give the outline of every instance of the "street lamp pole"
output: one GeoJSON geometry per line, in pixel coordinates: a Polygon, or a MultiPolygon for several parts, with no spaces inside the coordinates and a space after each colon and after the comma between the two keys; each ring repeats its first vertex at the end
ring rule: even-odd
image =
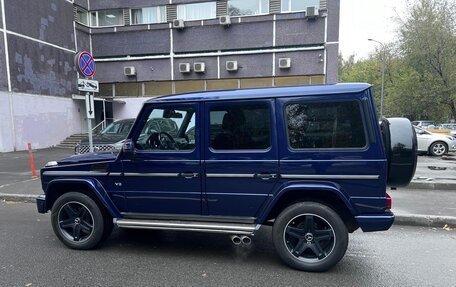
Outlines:
{"type": "Polygon", "coordinates": [[[384,118],[383,117],[383,106],[384,88],[384,83],[385,65],[385,47],[384,43],[381,42],[371,38],[369,38],[368,41],[370,41],[375,42],[381,45],[382,49],[382,71],[381,88],[381,92],[380,111],[380,119],[384,118]]]}

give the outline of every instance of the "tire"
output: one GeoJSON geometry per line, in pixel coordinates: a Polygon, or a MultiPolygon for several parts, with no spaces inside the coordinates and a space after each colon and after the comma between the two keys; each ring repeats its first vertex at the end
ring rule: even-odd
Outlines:
{"type": "Polygon", "coordinates": [[[322,272],[328,270],[339,262],[343,257],[346,251],[348,244],[348,232],[344,223],[338,214],[332,209],[325,205],[314,202],[304,202],[291,205],[281,212],[275,221],[273,228],[273,242],[279,256],[285,264],[293,268],[304,271],[317,272],[322,272]]]}
{"type": "Polygon", "coordinates": [[[429,151],[430,155],[435,156],[441,156],[447,153],[448,152],[448,148],[446,144],[443,142],[437,141],[439,142],[436,142],[432,143],[429,149],[429,151]]]}
{"type": "Polygon", "coordinates": [[[54,232],[61,242],[73,249],[85,250],[97,247],[109,234],[112,229],[107,223],[107,217],[95,201],[85,194],[78,192],[70,192],[64,194],[57,199],[52,208],[51,213],[51,222],[54,232]]]}

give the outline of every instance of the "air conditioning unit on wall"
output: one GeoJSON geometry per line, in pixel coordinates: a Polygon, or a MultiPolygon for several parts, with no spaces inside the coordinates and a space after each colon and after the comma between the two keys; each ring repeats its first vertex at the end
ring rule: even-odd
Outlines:
{"type": "Polygon", "coordinates": [[[127,76],[135,76],[136,74],[136,70],[134,66],[128,66],[124,67],[124,75],[127,76]]]}
{"type": "Polygon", "coordinates": [[[305,17],[308,19],[314,19],[318,17],[319,17],[319,10],[317,6],[310,6],[306,7],[306,13],[305,17]]]}
{"type": "Polygon", "coordinates": [[[234,72],[238,71],[238,62],[236,61],[226,61],[226,70],[230,72],[234,72]]]}
{"type": "Polygon", "coordinates": [[[194,71],[197,73],[204,73],[205,71],[205,63],[203,62],[195,62],[193,66],[194,71]]]}
{"type": "Polygon", "coordinates": [[[287,69],[291,68],[291,58],[279,58],[279,68],[282,69],[287,69]]]}
{"type": "Polygon", "coordinates": [[[176,19],[172,21],[172,24],[173,28],[182,30],[183,28],[184,30],[185,24],[185,23],[183,19],[176,19]]]}
{"type": "Polygon", "coordinates": [[[226,27],[231,25],[231,20],[229,15],[223,15],[225,16],[220,16],[219,19],[219,24],[225,26],[226,26],[226,27]]]}
{"type": "Polygon", "coordinates": [[[191,71],[191,67],[190,63],[179,63],[179,72],[182,73],[190,73],[191,71]]]}

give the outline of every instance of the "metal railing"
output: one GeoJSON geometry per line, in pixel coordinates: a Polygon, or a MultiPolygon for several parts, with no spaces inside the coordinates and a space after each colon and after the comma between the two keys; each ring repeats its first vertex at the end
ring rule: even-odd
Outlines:
{"type": "Polygon", "coordinates": [[[113,118],[108,118],[98,123],[93,129],[92,127],[92,132],[93,134],[97,134],[98,133],[104,129],[110,124],[116,120],[113,118]]]}

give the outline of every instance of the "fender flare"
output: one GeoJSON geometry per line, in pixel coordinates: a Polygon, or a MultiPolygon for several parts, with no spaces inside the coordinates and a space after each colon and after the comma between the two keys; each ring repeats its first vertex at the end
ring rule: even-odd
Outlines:
{"type": "MultiPolygon", "coordinates": [[[[110,198],[101,183],[97,180],[92,178],[88,179],[71,179],[65,178],[67,179],[55,179],[49,182],[45,193],[47,198],[52,192],[52,187],[58,184],[73,183],[77,183],[82,184],[89,188],[89,189],[97,198],[100,202],[106,209],[113,218],[117,218],[121,217],[120,211],[119,211],[110,198]]],[[[46,208],[50,208],[49,207],[46,203],[46,208]]]]}
{"type": "Polygon", "coordinates": [[[293,183],[289,185],[282,187],[279,191],[272,195],[272,200],[269,201],[258,218],[258,223],[261,224],[266,220],[269,214],[280,199],[286,194],[297,190],[302,191],[304,196],[306,191],[319,191],[332,194],[339,198],[345,205],[348,209],[350,213],[354,216],[358,213],[351,203],[348,196],[337,186],[339,185],[329,182],[315,182],[311,183],[293,183]]]}

